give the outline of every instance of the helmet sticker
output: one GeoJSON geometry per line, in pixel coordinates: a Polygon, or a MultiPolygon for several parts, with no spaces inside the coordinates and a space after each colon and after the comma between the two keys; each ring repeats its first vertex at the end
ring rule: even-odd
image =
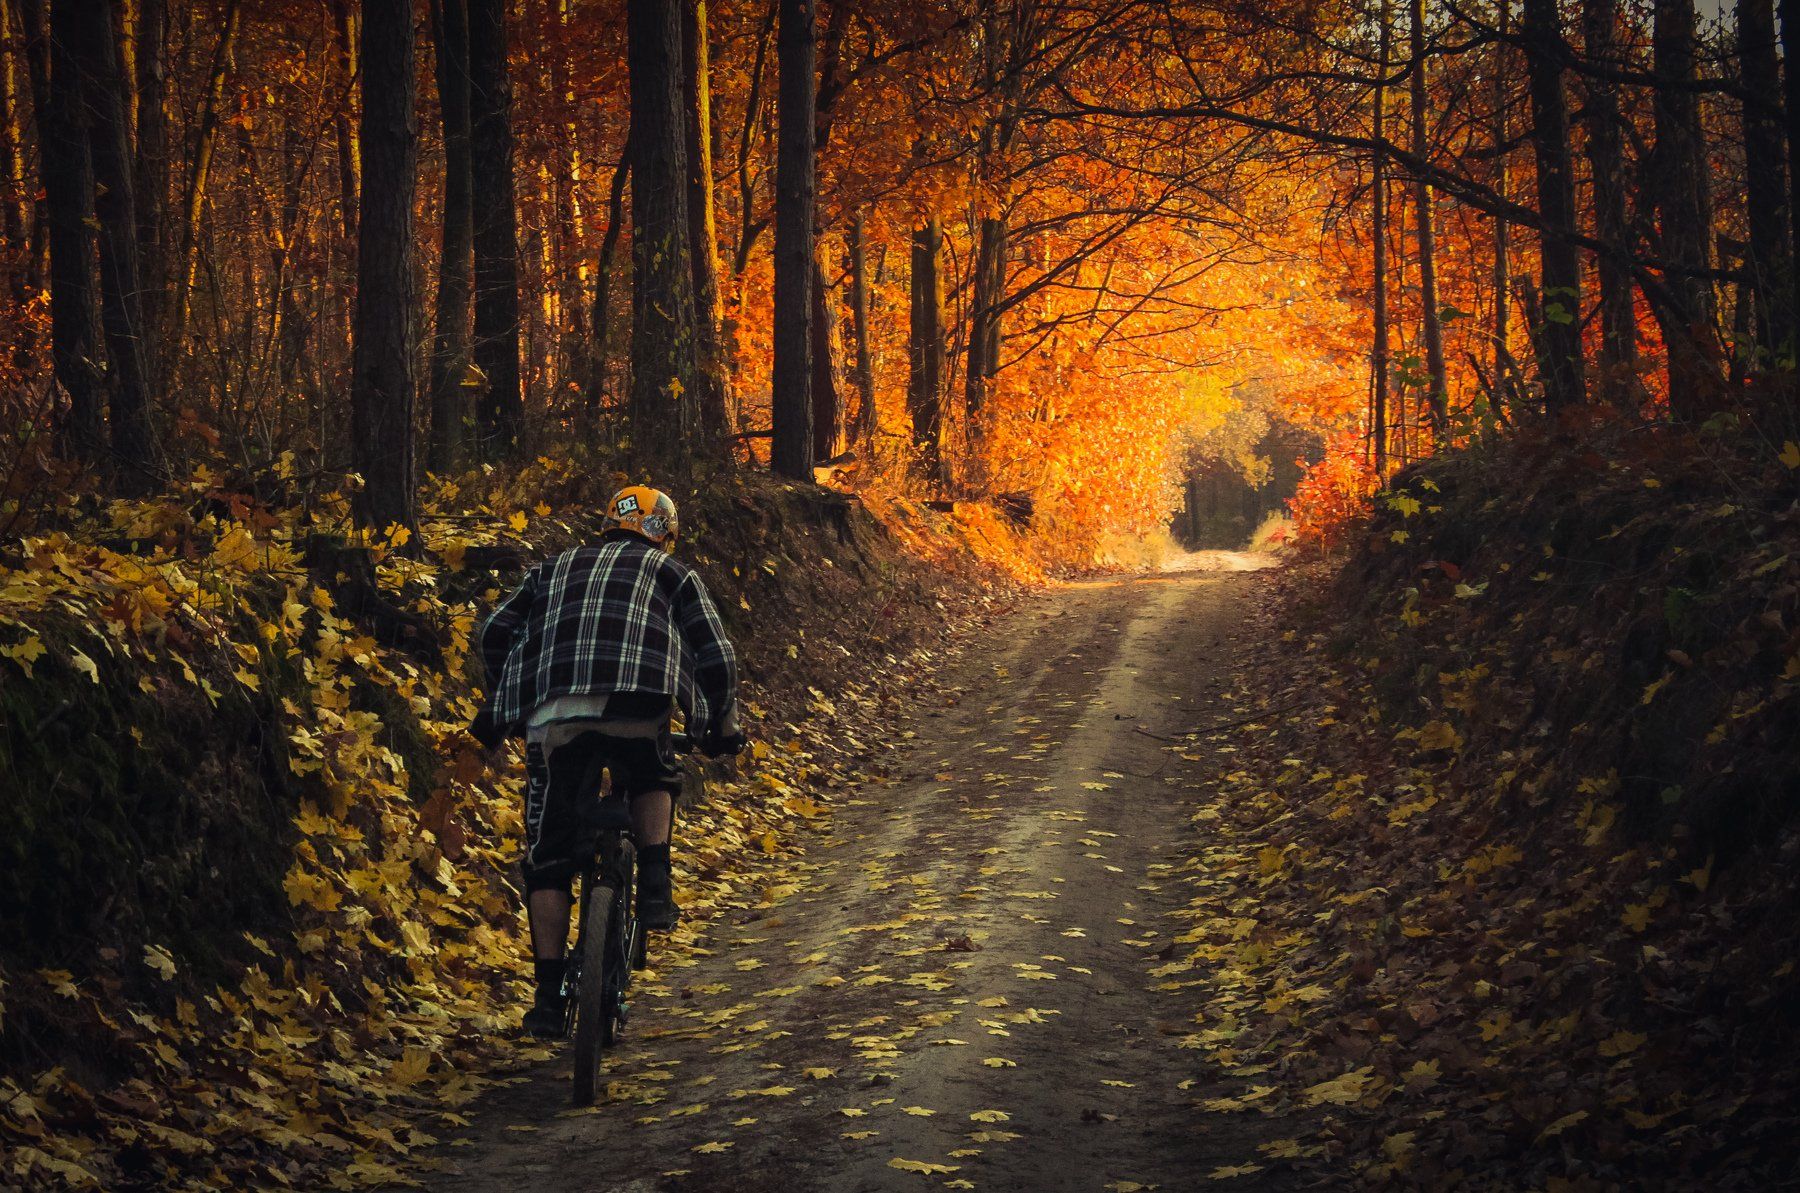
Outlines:
{"type": "Polygon", "coordinates": [[[652,514],[642,518],[641,529],[646,536],[653,538],[662,538],[668,531],[668,520],[663,514],[652,514]]]}
{"type": "Polygon", "coordinates": [[[640,508],[636,494],[627,494],[620,497],[616,506],[616,512],[619,517],[634,513],[639,512],[640,508]]]}

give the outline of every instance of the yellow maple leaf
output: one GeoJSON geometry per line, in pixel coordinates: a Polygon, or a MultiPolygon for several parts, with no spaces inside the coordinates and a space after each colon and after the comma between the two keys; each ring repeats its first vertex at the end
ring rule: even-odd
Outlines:
{"type": "Polygon", "coordinates": [[[1609,1058],[1622,1056],[1635,1051],[1647,1041],[1646,1035],[1623,1030],[1619,1030],[1597,1047],[1600,1056],[1609,1058]]]}
{"type": "Polygon", "coordinates": [[[1424,726],[1419,732],[1419,747],[1424,751],[1447,750],[1460,750],[1462,743],[1461,737],[1452,725],[1444,721],[1433,721],[1424,726]]]}
{"type": "Polygon", "coordinates": [[[1621,922],[1634,932],[1642,932],[1647,928],[1651,918],[1650,909],[1647,904],[1630,904],[1621,916],[1621,922]]]}
{"type": "Polygon", "coordinates": [[[412,1086],[424,1079],[430,1069],[431,1055],[426,1049],[408,1046],[388,1070],[388,1078],[395,1083],[402,1086],[412,1086]]]}
{"type": "Polygon", "coordinates": [[[32,663],[46,653],[46,649],[39,637],[35,633],[16,646],[0,647],[0,654],[12,659],[20,665],[29,678],[33,674],[32,663]]]}
{"type": "Polygon", "coordinates": [[[1208,1179],[1213,1181],[1231,1179],[1241,1176],[1249,1175],[1262,1170],[1262,1166],[1254,1163],[1248,1163],[1240,1165],[1217,1167],[1210,1173],[1208,1179]]]}
{"type": "Polygon", "coordinates": [[[1011,1116],[1006,1112],[995,1109],[988,1109],[974,1112],[969,1115],[970,1120],[983,1123],[996,1123],[1009,1121],[1011,1116]]]}
{"type": "Polygon", "coordinates": [[[1778,458],[1789,470],[1800,469],[1800,443],[1790,440],[1784,442],[1783,446],[1778,458]]]}
{"type": "Polygon", "coordinates": [[[704,1154],[714,1154],[723,1152],[734,1146],[734,1141],[708,1141],[694,1146],[689,1150],[704,1154]]]}
{"type": "Polygon", "coordinates": [[[144,949],[144,963],[159,973],[164,980],[172,979],[176,971],[176,965],[171,953],[164,947],[156,945],[147,945],[144,949]]]}
{"type": "Polygon", "coordinates": [[[888,1167],[903,1171],[925,1175],[946,1174],[958,1171],[960,1166],[940,1164],[896,1157],[889,1160],[888,1167]]]}
{"type": "Polygon", "coordinates": [[[528,518],[524,511],[515,511],[507,520],[509,526],[516,532],[522,532],[527,528],[528,518]]]}

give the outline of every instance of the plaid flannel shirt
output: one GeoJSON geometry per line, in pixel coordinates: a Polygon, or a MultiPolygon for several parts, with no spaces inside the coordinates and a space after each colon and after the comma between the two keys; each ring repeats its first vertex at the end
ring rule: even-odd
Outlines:
{"type": "Polygon", "coordinates": [[[488,618],[481,631],[480,646],[488,678],[488,707],[498,728],[509,735],[521,732],[533,709],[557,697],[635,692],[669,696],[682,709],[691,732],[702,734],[735,702],[737,677],[736,657],[716,608],[694,569],[635,536],[621,536],[567,551],[533,569],[488,618]]]}

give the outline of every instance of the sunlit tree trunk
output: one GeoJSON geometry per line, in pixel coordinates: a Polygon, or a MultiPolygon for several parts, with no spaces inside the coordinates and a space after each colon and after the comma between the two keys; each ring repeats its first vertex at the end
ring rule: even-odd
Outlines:
{"type": "MultiPolygon", "coordinates": [[[[1494,400],[1499,402],[1511,361],[1509,345],[1511,321],[1510,223],[1503,215],[1496,215],[1493,220],[1493,249],[1492,280],[1494,308],[1492,320],[1494,400]]],[[[1508,61],[1506,36],[1510,25],[1512,0],[1499,0],[1497,24],[1502,37],[1494,48],[1494,66],[1492,70],[1493,143],[1496,148],[1493,189],[1503,203],[1510,199],[1509,160],[1504,148],[1509,142],[1509,123],[1507,117],[1508,85],[1506,67],[1508,61]]]]}
{"type": "MultiPolygon", "coordinates": [[[[1370,430],[1375,477],[1384,482],[1387,475],[1388,439],[1387,415],[1389,376],[1389,358],[1387,162],[1384,150],[1376,149],[1372,166],[1372,211],[1373,331],[1370,430]]],[[[1379,147],[1385,140],[1387,95],[1385,79],[1388,70],[1391,45],[1391,0],[1383,0],[1380,7],[1378,41],[1378,74],[1384,81],[1374,88],[1372,124],[1373,139],[1379,147]]],[[[1196,493],[1190,482],[1190,502],[1196,493]]],[[[1199,539],[1196,514],[1195,539],[1199,539]]]]}
{"type": "Polygon", "coordinates": [[[699,367],[697,399],[701,421],[710,435],[722,435],[729,425],[726,373],[721,336],[721,297],[715,216],[712,146],[712,101],[706,0],[682,0],[683,93],[686,142],[688,235],[692,265],[699,367]]]}
{"type": "Polygon", "coordinates": [[[1794,312],[1792,297],[1789,193],[1785,172],[1781,91],[1772,0],[1737,0],[1736,21],[1743,99],[1743,117],[1749,234],[1748,279],[1754,296],[1756,341],[1765,352],[1794,347],[1794,312]]]}
{"type": "Polygon", "coordinates": [[[811,480],[813,467],[812,334],[816,262],[814,258],[816,51],[815,10],[814,0],[780,0],[778,31],[777,162],[775,208],[773,363],[773,471],[790,479],[811,480]]]}
{"type": "MultiPolygon", "coordinates": [[[[1628,378],[1637,358],[1633,284],[1629,266],[1621,256],[1632,253],[1634,237],[1628,222],[1622,140],[1623,127],[1616,84],[1606,78],[1586,78],[1586,148],[1593,188],[1592,201],[1595,235],[1614,250],[1598,256],[1596,267],[1599,295],[1600,346],[1599,367],[1606,388],[1617,398],[1636,392],[1628,378]]],[[[1591,63],[1613,70],[1619,69],[1618,27],[1620,17],[1617,0],[1583,0],[1582,15],[1586,56],[1591,63]]]]}
{"type": "Polygon", "coordinates": [[[624,196],[630,170],[631,153],[629,146],[613,172],[609,195],[607,223],[598,255],[590,323],[589,366],[586,380],[582,435],[591,436],[598,429],[613,336],[612,287],[616,253],[624,221],[624,196]]]}
{"type": "Polygon", "coordinates": [[[812,290],[813,316],[811,325],[812,347],[812,377],[811,386],[813,437],[812,454],[815,461],[829,460],[842,450],[843,416],[837,369],[838,343],[837,296],[826,275],[824,258],[828,250],[822,238],[815,246],[815,266],[812,290]]]}
{"type": "Polygon", "coordinates": [[[28,259],[24,257],[30,214],[30,196],[26,185],[24,144],[26,136],[25,108],[18,66],[20,56],[13,47],[23,45],[25,39],[16,28],[10,3],[0,1],[0,238],[22,258],[13,279],[15,301],[23,301],[26,296],[28,259]]]}
{"type": "MultiPolygon", "coordinates": [[[[60,14],[49,38],[47,101],[40,112],[40,171],[46,198],[49,243],[53,362],[56,380],[67,396],[70,408],[62,432],[65,451],[77,458],[96,461],[103,453],[105,396],[96,363],[100,354],[92,263],[92,218],[93,180],[88,145],[87,117],[75,46],[61,28],[77,13],[60,14]]],[[[26,18],[43,16],[41,9],[26,18]]]]}
{"type": "Polygon", "coordinates": [[[58,0],[52,7],[53,37],[71,44],[80,73],[83,103],[88,115],[88,138],[94,186],[94,214],[98,233],[101,324],[109,360],[110,443],[117,483],[129,491],[146,492],[159,477],[160,463],[151,420],[151,398],[144,346],[149,333],[143,318],[127,100],[107,0],[58,0]]]}
{"type": "MultiPolygon", "coordinates": [[[[1690,88],[1696,77],[1695,13],[1692,0],[1656,0],[1652,36],[1654,70],[1659,82],[1653,93],[1656,140],[1650,182],[1658,220],[1660,256],[1677,268],[1704,270],[1710,267],[1711,224],[1707,182],[1708,168],[1696,94],[1690,88]]],[[[1711,281],[1671,270],[1664,283],[1671,301],[1656,308],[1668,355],[1670,414],[1688,421],[1702,415],[1713,402],[1719,378],[1708,352],[1716,337],[1716,309],[1711,281]]]]}
{"type": "Polygon", "coordinates": [[[694,449],[699,368],[687,205],[686,116],[682,101],[680,16],[676,6],[663,0],[628,0],[632,168],[633,331],[631,359],[631,422],[633,443],[664,455],[690,455],[694,449]]]}
{"type": "Polygon", "coordinates": [[[354,498],[359,522],[378,531],[393,524],[414,527],[414,354],[411,333],[415,293],[410,259],[418,152],[415,113],[414,31],[410,0],[366,0],[362,18],[363,103],[360,132],[362,187],[358,221],[358,256],[351,397],[353,464],[365,482],[354,498]]]}
{"type": "Polygon", "coordinates": [[[851,290],[851,328],[855,345],[853,375],[859,400],[854,439],[865,445],[872,441],[878,426],[870,336],[870,283],[868,273],[865,220],[863,212],[859,211],[853,217],[850,236],[849,255],[851,290]]]}
{"type": "Polygon", "coordinates": [[[444,200],[441,234],[441,251],[430,379],[432,409],[428,467],[440,476],[453,472],[460,466],[468,406],[466,380],[472,320],[473,264],[472,175],[470,131],[469,52],[466,0],[432,0],[436,74],[444,150],[444,200]]]}
{"type": "Polygon", "coordinates": [[[945,282],[943,264],[943,235],[941,221],[934,217],[914,230],[911,257],[911,312],[909,342],[908,408],[912,424],[913,437],[929,483],[942,483],[942,408],[946,350],[945,282]]]}
{"type": "MultiPolygon", "coordinates": [[[[1447,372],[1437,286],[1435,225],[1430,186],[1422,174],[1414,181],[1414,206],[1420,271],[1422,334],[1426,355],[1427,377],[1426,404],[1434,440],[1441,446],[1447,436],[1447,372]]],[[[1430,158],[1430,144],[1426,120],[1426,75],[1425,0],[1412,0],[1409,33],[1411,61],[1409,88],[1412,146],[1414,155],[1427,162],[1430,158]]]]}
{"type": "Polygon", "coordinates": [[[230,71],[241,17],[241,0],[230,0],[216,44],[190,153],[188,178],[185,186],[176,297],[176,313],[171,333],[171,343],[178,341],[186,328],[196,276],[196,256],[201,219],[205,208],[225,84],[230,71]]]}
{"type": "Polygon", "coordinates": [[[359,205],[361,156],[353,114],[358,74],[356,16],[351,0],[330,0],[334,53],[341,90],[338,101],[332,108],[338,167],[340,217],[346,242],[354,244],[357,234],[356,223],[359,205]]]}
{"type": "MultiPolygon", "coordinates": [[[[22,41],[22,53],[32,102],[33,122],[41,167],[42,146],[45,142],[46,113],[50,106],[50,52],[44,0],[13,0],[13,11],[22,41]]],[[[31,261],[47,289],[50,269],[50,219],[46,201],[39,200],[26,206],[31,224],[31,261]]]]}
{"type": "Polygon", "coordinates": [[[508,455],[518,447],[524,419],[520,359],[520,302],[511,87],[508,60],[508,17],[506,0],[468,0],[470,104],[474,308],[472,358],[484,377],[486,386],[480,405],[479,430],[484,451],[490,455],[508,455]]]}
{"type": "Polygon", "coordinates": [[[1580,334],[1580,264],[1575,245],[1568,235],[1576,226],[1576,209],[1569,148],[1567,107],[1562,82],[1563,39],[1555,0],[1524,0],[1522,37],[1526,54],[1534,126],[1532,137],[1537,176],[1538,206],[1545,227],[1540,234],[1541,288],[1539,369],[1546,405],[1552,412],[1581,403],[1584,397],[1583,362],[1580,334]]]}

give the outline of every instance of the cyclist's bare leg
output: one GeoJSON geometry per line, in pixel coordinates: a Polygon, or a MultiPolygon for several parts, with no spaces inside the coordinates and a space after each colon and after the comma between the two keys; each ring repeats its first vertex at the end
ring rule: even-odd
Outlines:
{"type": "Polygon", "coordinates": [[[527,905],[532,938],[534,959],[541,961],[560,961],[565,955],[572,898],[567,890],[548,888],[531,892],[527,905]]]}
{"type": "Polygon", "coordinates": [[[652,790],[639,793],[632,799],[631,810],[635,840],[639,846],[667,845],[670,841],[673,805],[671,793],[666,790],[652,790]]]}
{"type": "Polygon", "coordinates": [[[646,927],[652,930],[667,930],[674,926],[679,913],[672,896],[669,848],[673,807],[672,794],[666,790],[654,790],[637,794],[631,808],[640,865],[639,912],[646,927]]]}

